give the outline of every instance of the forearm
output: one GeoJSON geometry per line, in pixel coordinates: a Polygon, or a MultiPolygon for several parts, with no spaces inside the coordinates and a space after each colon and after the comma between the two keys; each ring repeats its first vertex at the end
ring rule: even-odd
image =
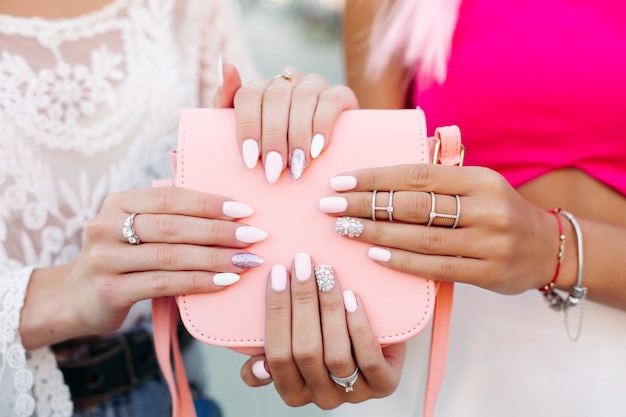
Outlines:
{"type": "Polygon", "coordinates": [[[30,350],[68,340],[81,335],[75,314],[70,303],[64,301],[64,287],[59,278],[64,273],[65,266],[34,269],[29,283],[21,314],[19,331],[24,347],[30,350]]]}
{"type": "Polygon", "coordinates": [[[347,0],[343,20],[343,42],[346,80],[349,87],[353,89],[358,99],[361,108],[405,108],[407,104],[407,92],[410,82],[411,71],[403,65],[400,57],[394,57],[391,62],[386,63],[384,69],[380,74],[374,75],[367,70],[370,53],[370,41],[372,25],[378,16],[386,10],[393,1],[374,0],[347,0]]]}
{"type": "MultiPolygon", "coordinates": [[[[621,227],[577,217],[583,236],[583,284],[587,289],[587,295],[588,299],[620,309],[626,310],[626,257],[623,252],[626,247],[626,229],[621,227]]],[[[560,274],[556,282],[557,288],[568,292],[576,282],[578,261],[576,239],[573,227],[567,219],[562,218],[566,239],[566,253],[560,274]]]]}

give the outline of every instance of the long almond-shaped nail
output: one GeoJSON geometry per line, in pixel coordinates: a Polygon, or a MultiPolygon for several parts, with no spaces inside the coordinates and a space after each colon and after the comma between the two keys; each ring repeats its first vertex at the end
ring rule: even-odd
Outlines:
{"type": "Polygon", "coordinates": [[[328,264],[323,264],[315,266],[315,273],[316,281],[318,288],[321,292],[327,292],[332,290],[335,286],[335,276],[332,267],[328,264]]]}
{"type": "Polygon", "coordinates": [[[220,286],[228,286],[233,284],[239,281],[240,277],[238,274],[234,273],[218,273],[213,276],[213,281],[215,285],[220,286]]]}
{"type": "Polygon", "coordinates": [[[343,298],[344,304],[346,311],[350,313],[355,311],[358,307],[358,305],[356,297],[353,291],[349,290],[345,290],[343,293],[343,298]]]}
{"type": "Polygon", "coordinates": [[[267,238],[268,234],[265,230],[258,228],[250,226],[242,226],[237,228],[235,233],[237,241],[244,243],[255,243],[263,240],[267,238]]]}
{"type": "Polygon", "coordinates": [[[270,275],[270,282],[271,286],[274,291],[282,291],[286,289],[287,285],[287,273],[286,268],[282,265],[274,265],[271,270],[270,275]]]}
{"type": "Polygon", "coordinates": [[[344,191],[351,190],[355,188],[357,184],[356,178],[352,176],[336,176],[330,179],[330,186],[332,190],[339,191],[344,191]]]}
{"type": "Polygon", "coordinates": [[[283,159],[280,153],[275,151],[271,151],[266,155],[265,164],[265,170],[266,178],[269,183],[275,183],[279,178],[283,168],[283,159]]]}
{"type": "Polygon", "coordinates": [[[253,169],[257,165],[259,158],[260,153],[259,146],[257,141],[253,139],[246,139],[243,143],[242,148],[242,152],[245,166],[250,169],[253,169]]]}
{"type": "Polygon", "coordinates": [[[347,200],[343,197],[332,196],[328,197],[320,198],[319,205],[320,210],[326,213],[341,213],[346,210],[348,205],[347,200]]]}
{"type": "Polygon", "coordinates": [[[388,262],[391,258],[391,252],[388,250],[383,248],[377,247],[371,247],[368,251],[368,257],[371,259],[382,262],[388,262]]]}
{"type": "Polygon", "coordinates": [[[308,253],[298,253],[295,255],[294,262],[296,279],[299,281],[305,281],[311,277],[311,271],[312,267],[311,258],[308,253]]]}
{"type": "Polygon", "coordinates": [[[325,139],[323,135],[318,133],[314,135],[312,139],[311,144],[310,154],[313,159],[317,158],[321,153],[324,147],[325,141],[325,139]]]}
{"type": "Polygon", "coordinates": [[[263,264],[264,258],[258,255],[245,252],[237,253],[232,256],[231,261],[233,266],[244,269],[248,269],[252,268],[257,267],[263,264]]]}
{"type": "Polygon", "coordinates": [[[335,227],[335,231],[339,234],[346,237],[352,238],[359,237],[363,231],[364,227],[362,222],[356,218],[348,217],[341,217],[336,220],[335,227]]]}
{"type": "Polygon", "coordinates": [[[233,218],[243,218],[248,217],[254,213],[253,208],[245,204],[239,202],[233,201],[226,201],[223,205],[223,213],[227,216],[233,218]]]}
{"type": "Polygon", "coordinates": [[[265,365],[265,361],[256,361],[252,366],[252,372],[254,376],[260,380],[266,380],[270,378],[271,376],[269,372],[267,370],[265,365]]]}
{"type": "Polygon", "coordinates": [[[295,180],[301,178],[306,165],[306,160],[304,151],[300,149],[296,149],[292,154],[290,165],[292,176],[295,180]]]}

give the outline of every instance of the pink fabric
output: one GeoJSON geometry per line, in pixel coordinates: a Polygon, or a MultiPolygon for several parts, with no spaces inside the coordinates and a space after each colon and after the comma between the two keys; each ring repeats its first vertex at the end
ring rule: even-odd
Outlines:
{"type": "Polygon", "coordinates": [[[464,0],[454,36],[447,79],[443,85],[429,87],[423,91],[416,87],[413,92],[414,104],[425,109],[430,130],[442,125],[458,124],[463,132],[466,149],[466,164],[487,166],[501,172],[514,187],[554,170],[566,167],[578,168],[626,195],[626,72],[626,3],[622,0],[512,0],[506,1],[464,0]]]}

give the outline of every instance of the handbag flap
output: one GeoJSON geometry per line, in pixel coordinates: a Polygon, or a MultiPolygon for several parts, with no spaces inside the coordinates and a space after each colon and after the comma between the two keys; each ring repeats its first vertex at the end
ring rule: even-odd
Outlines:
{"type": "Polygon", "coordinates": [[[256,213],[240,222],[262,228],[270,234],[266,240],[250,246],[248,250],[263,257],[266,261],[259,267],[243,272],[239,282],[216,293],[179,296],[177,300],[183,323],[194,337],[206,343],[251,353],[262,349],[264,336],[264,302],[267,279],[272,265],[283,264],[289,269],[295,252],[310,253],[315,264],[329,263],[335,269],[341,288],[354,290],[361,298],[373,328],[382,345],[403,341],[419,333],[428,323],[433,311],[437,287],[436,283],[381,266],[366,256],[370,244],[340,237],[334,230],[335,217],[324,214],[319,208],[319,199],[333,193],[329,186],[331,177],[346,171],[369,167],[401,164],[430,163],[432,156],[432,138],[428,138],[424,114],[420,109],[396,110],[351,110],[342,113],[334,128],[328,148],[315,160],[311,162],[299,180],[294,180],[287,169],[275,184],[268,184],[260,163],[252,170],[246,169],[236,139],[235,112],[231,109],[188,109],[180,117],[175,185],[214,194],[220,194],[252,206],[256,213]]]}

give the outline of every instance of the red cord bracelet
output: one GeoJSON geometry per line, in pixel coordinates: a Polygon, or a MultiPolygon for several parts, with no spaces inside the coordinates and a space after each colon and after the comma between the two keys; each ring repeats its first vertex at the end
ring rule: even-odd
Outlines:
{"type": "Polygon", "coordinates": [[[558,261],[555,273],[552,280],[544,286],[538,289],[540,291],[543,293],[547,293],[552,290],[559,275],[560,269],[563,262],[564,257],[565,253],[565,235],[564,235],[562,222],[560,216],[561,208],[556,209],[548,211],[553,214],[557,220],[559,231],[559,244],[558,261]]]}

